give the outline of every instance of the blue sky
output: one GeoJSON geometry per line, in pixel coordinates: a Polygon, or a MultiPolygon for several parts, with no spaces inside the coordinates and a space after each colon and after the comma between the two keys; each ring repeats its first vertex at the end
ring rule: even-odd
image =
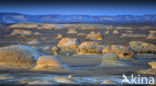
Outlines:
{"type": "Polygon", "coordinates": [[[41,4],[43,3],[35,4],[15,4],[17,3],[11,4],[7,3],[3,4],[1,2],[0,7],[0,12],[16,12],[25,14],[38,15],[52,14],[69,15],[74,15],[78,14],[85,15],[141,15],[152,14],[156,14],[156,5],[154,4],[131,4],[123,4],[117,3],[119,4],[111,3],[95,3],[85,4],[79,3],[81,4],[69,3],[71,4],[63,3],[47,3],[41,4]]]}

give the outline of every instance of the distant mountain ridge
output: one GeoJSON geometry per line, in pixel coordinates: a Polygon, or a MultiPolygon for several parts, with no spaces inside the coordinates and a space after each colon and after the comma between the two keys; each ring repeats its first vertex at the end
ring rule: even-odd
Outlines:
{"type": "Polygon", "coordinates": [[[56,14],[42,15],[31,15],[16,13],[0,13],[0,23],[114,23],[123,22],[121,23],[126,22],[134,22],[132,23],[139,22],[156,22],[156,14],[152,15],[141,15],[137,16],[131,15],[125,15],[109,16],[100,16],[84,15],[60,15],[56,14]]]}

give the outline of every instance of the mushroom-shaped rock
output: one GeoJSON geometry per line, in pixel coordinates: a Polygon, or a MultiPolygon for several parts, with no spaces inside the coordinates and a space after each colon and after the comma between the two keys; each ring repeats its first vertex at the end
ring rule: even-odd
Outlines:
{"type": "Polygon", "coordinates": [[[88,55],[86,54],[102,54],[102,47],[99,43],[95,42],[84,42],[78,47],[77,54],[81,55],[84,54],[88,55]]]}
{"type": "Polygon", "coordinates": [[[151,69],[156,69],[156,62],[150,62],[148,64],[153,68],[151,69]]]}
{"type": "Polygon", "coordinates": [[[118,55],[119,57],[119,59],[128,59],[133,58],[133,57],[135,54],[131,49],[126,46],[118,45],[106,45],[108,46],[103,46],[102,54],[103,52],[103,54],[108,53],[114,53],[118,55]]]}
{"type": "Polygon", "coordinates": [[[58,55],[60,49],[58,47],[54,46],[53,48],[52,46],[52,50],[54,54],[54,55],[58,55]]]}
{"type": "Polygon", "coordinates": [[[118,55],[113,53],[105,53],[102,58],[102,61],[100,66],[105,66],[109,67],[116,66],[124,66],[124,64],[122,62],[118,61],[119,59],[118,55]]]}
{"type": "Polygon", "coordinates": [[[13,35],[33,35],[33,32],[29,30],[18,30],[17,29],[13,30],[14,31],[10,34],[13,35]]]}
{"type": "Polygon", "coordinates": [[[37,60],[39,56],[43,55],[43,54],[39,52],[35,49],[29,46],[21,45],[13,45],[9,46],[0,48],[0,64],[4,65],[2,66],[13,67],[26,68],[30,68],[34,67],[35,63],[35,60],[37,60]]]}
{"type": "Polygon", "coordinates": [[[156,51],[156,46],[154,44],[141,41],[132,41],[130,42],[129,43],[129,47],[138,53],[155,53],[156,51]]]}
{"type": "Polygon", "coordinates": [[[67,33],[72,34],[76,34],[78,32],[74,29],[70,29],[67,33]]]}
{"type": "Polygon", "coordinates": [[[61,50],[69,51],[76,50],[80,44],[80,41],[78,39],[74,38],[65,38],[61,39],[57,45],[61,50]]]}
{"type": "Polygon", "coordinates": [[[37,66],[34,68],[37,69],[44,71],[64,71],[68,70],[68,66],[61,60],[55,56],[43,56],[39,57],[39,58],[37,62],[37,66]]]}
{"type": "Polygon", "coordinates": [[[102,40],[102,34],[98,32],[99,33],[92,32],[90,33],[86,36],[87,39],[96,40],[102,40]]]}

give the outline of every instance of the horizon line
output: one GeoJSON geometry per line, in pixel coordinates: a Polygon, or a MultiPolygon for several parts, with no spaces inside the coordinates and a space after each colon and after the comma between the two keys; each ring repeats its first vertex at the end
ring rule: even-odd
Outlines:
{"type": "Polygon", "coordinates": [[[156,14],[139,14],[141,15],[137,14],[139,15],[135,14],[126,14],[120,15],[122,14],[118,15],[96,15],[82,14],[55,14],[53,13],[49,14],[51,13],[43,14],[29,14],[17,12],[0,12],[1,13],[12,13],[13,15],[13,13],[17,14],[28,15],[33,15],[31,16],[36,15],[40,16],[49,15],[60,15],[71,16],[75,16],[73,15],[77,16],[75,15],[80,16],[143,16],[152,15],[156,15],[156,14]]]}

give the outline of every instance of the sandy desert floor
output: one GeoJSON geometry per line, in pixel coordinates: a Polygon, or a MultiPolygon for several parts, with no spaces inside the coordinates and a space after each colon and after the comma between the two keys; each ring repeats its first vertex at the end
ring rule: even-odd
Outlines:
{"type": "MultiPolygon", "coordinates": [[[[150,67],[147,62],[156,61],[156,55],[152,54],[145,54],[135,55],[136,59],[126,60],[119,60],[122,62],[127,66],[119,67],[107,67],[103,66],[103,67],[99,66],[101,63],[102,59],[102,55],[75,55],[77,54],[68,55],[60,54],[62,55],[57,55],[57,57],[64,61],[64,62],[70,67],[71,71],[63,72],[51,72],[43,71],[45,72],[27,70],[15,69],[17,70],[12,69],[8,70],[3,70],[3,68],[1,68],[0,75],[0,84],[3,83],[18,83],[37,84],[37,83],[42,84],[58,84],[54,81],[54,77],[67,77],[69,74],[75,77],[76,81],[82,84],[100,84],[102,81],[107,80],[111,80],[115,81],[119,84],[120,84],[122,79],[123,79],[122,74],[126,74],[130,77],[131,74],[139,74],[136,72],[142,69],[149,69],[150,67]]],[[[85,39],[85,36],[81,35],[73,34],[69,34],[66,32],[70,29],[56,29],[46,30],[28,29],[34,32],[39,32],[43,35],[35,36],[12,36],[8,35],[14,30],[10,29],[2,28],[3,33],[1,34],[0,35],[0,47],[4,47],[5,46],[19,44],[24,45],[28,45],[37,48],[43,48],[47,47],[48,49],[46,50],[42,50],[42,52],[48,55],[53,55],[53,53],[49,48],[51,46],[57,45],[57,43],[61,40],[55,38],[59,33],[63,35],[63,39],[65,37],[70,37],[80,39],[81,43],[87,41],[93,41],[95,40],[85,39]],[[30,41],[34,39],[38,39],[41,43],[37,44],[28,44],[29,40],[30,41]]],[[[156,45],[156,39],[148,39],[145,37],[122,37],[121,38],[122,34],[129,32],[127,31],[132,31],[132,33],[134,33],[148,35],[150,30],[152,30],[156,31],[156,29],[151,28],[151,29],[136,28],[134,29],[118,29],[119,33],[120,34],[113,34],[113,30],[112,29],[108,29],[108,31],[111,33],[107,35],[103,33],[107,32],[107,29],[90,29],[92,30],[84,29],[76,29],[78,33],[82,33],[89,34],[91,31],[98,32],[102,33],[103,35],[103,40],[99,41],[102,45],[112,45],[114,44],[119,45],[123,45],[128,46],[129,41],[143,41],[152,43],[156,45]]],[[[142,74],[142,76],[148,76],[146,77],[152,76],[156,79],[155,75],[146,74],[142,74]]],[[[26,28],[21,28],[24,29],[26,28]]]]}

